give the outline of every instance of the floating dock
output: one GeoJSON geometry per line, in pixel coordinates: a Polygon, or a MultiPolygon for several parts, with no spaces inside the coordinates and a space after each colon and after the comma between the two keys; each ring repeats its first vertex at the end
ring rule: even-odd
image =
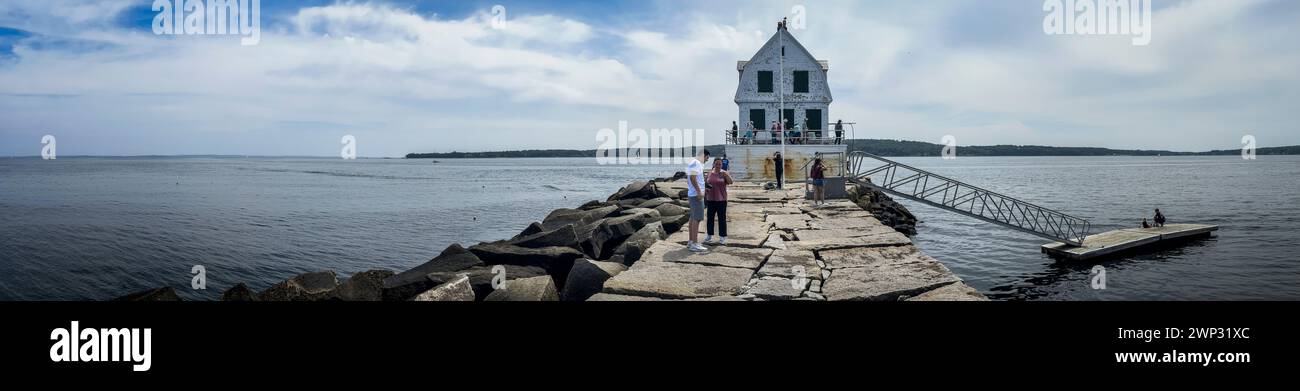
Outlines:
{"type": "Polygon", "coordinates": [[[1162,227],[1121,229],[1088,236],[1084,239],[1084,246],[1080,247],[1061,243],[1050,243],[1042,246],[1042,252],[1057,257],[1069,260],[1085,260],[1113,254],[1118,252],[1152,245],[1177,239],[1189,238],[1199,236],[1209,236],[1211,232],[1216,231],[1220,228],[1215,225],[1187,224],[1168,224],[1162,227]]]}

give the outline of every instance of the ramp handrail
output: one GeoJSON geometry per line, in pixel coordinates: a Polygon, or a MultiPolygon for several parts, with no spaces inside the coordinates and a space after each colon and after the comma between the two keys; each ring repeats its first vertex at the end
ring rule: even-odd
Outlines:
{"type": "Polygon", "coordinates": [[[844,174],[851,182],[872,187],[891,194],[1027,233],[1075,246],[1082,246],[1090,228],[1090,223],[1086,220],[971,185],[864,152],[851,152],[844,161],[844,174]],[[872,181],[873,176],[879,177],[880,181],[872,181]]]}

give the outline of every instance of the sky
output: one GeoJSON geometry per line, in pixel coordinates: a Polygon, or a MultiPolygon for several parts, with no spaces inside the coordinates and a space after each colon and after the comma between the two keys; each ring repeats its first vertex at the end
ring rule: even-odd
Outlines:
{"type": "Polygon", "coordinates": [[[1297,122],[1300,94],[1300,2],[1287,0],[1154,0],[1150,44],[1135,46],[1130,36],[1046,35],[1044,0],[760,1],[301,1],[261,0],[261,41],[245,46],[237,36],[154,34],[152,0],[5,0],[0,3],[0,156],[40,156],[43,135],[55,135],[59,155],[239,155],[338,156],[342,136],[354,135],[359,156],[401,156],[407,153],[596,147],[596,133],[626,120],[631,128],[705,129],[707,143],[722,143],[721,131],[736,119],[736,60],[748,60],[774,32],[776,21],[800,10],[806,24],[791,31],[817,58],[830,61],[829,82],[834,98],[827,117],[856,123],[856,137],[938,142],[949,134],[961,145],[1015,144],[1193,151],[1240,148],[1246,134],[1262,147],[1300,144],[1297,122]],[[493,23],[496,4],[505,7],[504,25],[493,23]]]}

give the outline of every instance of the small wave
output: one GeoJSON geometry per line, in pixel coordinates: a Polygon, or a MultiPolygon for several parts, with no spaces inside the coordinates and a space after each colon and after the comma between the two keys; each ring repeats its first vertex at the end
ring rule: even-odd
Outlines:
{"type": "Polygon", "coordinates": [[[257,168],[252,170],[261,172],[284,173],[294,173],[331,176],[337,177],[360,178],[380,179],[391,180],[430,180],[436,178],[428,177],[402,176],[344,172],[312,170],[299,170],[279,169],[257,168]]]}

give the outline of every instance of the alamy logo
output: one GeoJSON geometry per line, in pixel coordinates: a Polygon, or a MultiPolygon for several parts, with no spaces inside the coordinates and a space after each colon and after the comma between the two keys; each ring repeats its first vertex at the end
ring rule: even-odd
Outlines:
{"type": "Polygon", "coordinates": [[[597,147],[596,152],[597,163],[601,165],[620,164],[684,164],[697,153],[704,144],[704,129],[664,129],[658,128],[647,130],[640,128],[628,129],[628,121],[619,121],[618,131],[608,128],[598,130],[596,134],[597,147]]]}
{"type": "Polygon", "coordinates": [[[41,143],[43,146],[41,152],[41,156],[43,160],[56,160],[57,154],[56,138],[51,135],[46,135],[41,138],[41,143]]]}
{"type": "Polygon", "coordinates": [[[1042,9],[1046,14],[1043,23],[1043,31],[1049,35],[1132,35],[1131,43],[1135,46],[1147,46],[1152,40],[1152,12],[1151,0],[1045,0],[1042,9]]]}
{"type": "Polygon", "coordinates": [[[1246,135],[1242,138],[1241,142],[1243,146],[1241,154],[1243,160],[1256,160],[1256,138],[1252,135],[1246,135]]]}
{"type": "Polygon", "coordinates": [[[257,45],[260,41],[260,0],[154,0],[151,9],[158,13],[153,19],[152,30],[155,35],[242,35],[241,44],[246,46],[257,45]]]}
{"type": "Polygon", "coordinates": [[[955,136],[951,135],[944,135],[941,140],[944,146],[941,151],[942,160],[953,160],[957,158],[957,140],[955,136]]]}
{"type": "Polygon", "coordinates": [[[507,271],[503,265],[494,265],[491,270],[493,277],[491,281],[491,285],[494,290],[502,290],[507,289],[507,284],[506,275],[507,271]]]}
{"type": "Polygon", "coordinates": [[[206,290],[206,268],[202,265],[194,265],[191,270],[191,272],[194,276],[192,277],[191,286],[193,290],[206,290]]]}
{"type": "Polygon", "coordinates": [[[787,28],[797,30],[803,30],[807,28],[807,11],[805,5],[793,5],[791,9],[791,14],[787,28]]]}
{"type": "Polygon", "coordinates": [[[343,146],[340,151],[340,156],[346,160],[355,160],[357,155],[356,147],[357,139],[352,135],[344,135],[340,141],[343,146]]]}
{"type": "Polygon", "coordinates": [[[507,18],[506,7],[502,5],[494,5],[491,9],[490,28],[498,30],[506,29],[507,18]]]}
{"type": "Polygon", "coordinates": [[[151,367],[151,329],[128,328],[80,329],[78,321],[72,321],[70,329],[56,328],[50,333],[50,340],[55,341],[50,350],[50,359],[54,362],[133,362],[132,370],[137,372],[148,371],[151,367]]]}
{"type": "Polygon", "coordinates": [[[795,290],[802,290],[809,282],[808,276],[803,265],[794,265],[791,270],[794,277],[791,280],[791,288],[795,290]]]}
{"type": "Polygon", "coordinates": [[[1106,268],[1100,265],[1095,265],[1090,272],[1090,287],[1095,290],[1106,290],[1106,268]]]}

